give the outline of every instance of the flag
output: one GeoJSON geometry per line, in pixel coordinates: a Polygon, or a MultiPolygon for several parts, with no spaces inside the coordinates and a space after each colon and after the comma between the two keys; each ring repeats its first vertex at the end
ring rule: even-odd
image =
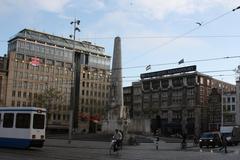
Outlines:
{"type": "Polygon", "coordinates": [[[151,69],[151,65],[147,65],[149,66],[146,66],[146,71],[151,69]]]}
{"type": "Polygon", "coordinates": [[[184,63],[184,59],[181,59],[178,63],[179,65],[183,63],[184,63]]]}

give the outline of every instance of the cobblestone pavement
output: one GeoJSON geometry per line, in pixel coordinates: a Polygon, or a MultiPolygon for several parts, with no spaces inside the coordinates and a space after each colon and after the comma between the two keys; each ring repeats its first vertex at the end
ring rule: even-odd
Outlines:
{"type": "Polygon", "coordinates": [[[228,153],[226,154],[222,151],[217,148],[205,148],[201,149],[198,147],[194,147],[189,142],[187,149],[181,151],[179,143],[166,143],[162,141],[159,142],[159,150],[155,150],[155,145],[152,143],[142,143],[136,146],[124,146],[122,151],[117,154],[109,155],[108,149],[110,142],[83,141],[79,141],[75,140],[69,145],[67,140],[51,139],[47,139],[44,147],[40,149],[21,150],[17,149],[0,149],[0,159],[3,160],[81,160],[112,160],[116,159],[121,160],[216,160],[236,160],[240,159],[240,146],[236,146],[228,147],[228,153]]]}

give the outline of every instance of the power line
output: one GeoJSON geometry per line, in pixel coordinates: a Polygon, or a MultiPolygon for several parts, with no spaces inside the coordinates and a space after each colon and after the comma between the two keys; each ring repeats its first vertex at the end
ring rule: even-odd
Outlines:
{"type": "MultiPolygon", "coordinates": [[[[201,62],[214,61],[226,59],[231,59],[240,58],[240,56],[227,56],[223,57],[210,58],[206,59],[201,59],[186,61],[183,63],[190,63],[197,62],[201,62]]],[[[178,64],[178,62],[169,62],[169,63],[153,64],[148,64],[148,65],[155,66],[162,66],[171,65],[178,64]]],[[[121,69],[130,69],[141,68],[145,68],[147,65],[140,65],[138,66],[134,66],[124,67],[121,69]]],[[[113,70],[117,70],[121,68],[115,68],[117,69],[113,69],[113,70]]]]}
{"type": "MultiPolygon", "coordinates": [[[[121,36],[121,39],[163,39],[176,38],[179,36],[169,36],[165,35],[167,36],[159,35],[147,35],[141,36],[136,35],[134,36],[121,36]]],[[[240,35],[236,34],[237,35],[197,35],[185,36],[181,38],[240,38],[240,35]]],[[[111,39],[111,40],[115,38],[114,36],[107,36],[105,37],[87,37],[89,38],[85,37],[85,38],[83,37],[82,39],[111,39]]]]}
{"type": "MultiPolygon", "coordinates": [[[[197,71],[200,73],[210,73],[223,72],[233,72],[236,70],[232,69],[227,69],[223,70],[218,70],[204,71],[197,71]]],[[[121,78],[140,78],[140,76],[124,76],[121,78]]],[[[214,75],[217,76],[221,76],[219,75],[214,75]]],[[[212,76],[211,74],[210,76],[212,76]]]]}
{"type": "Polygon", "coordinates": [[[205,22],[206,23],[203,23],[197,27],[194,28],[188,31],[183,33],[184,34],[179,34],[181,35],[174,37],[176,38],[169,39],[171,40],[164,42],[166,43],[163,43],[160,45],[145,52],[144,51],[141,55],[137,55],[139,56],[132,58],[135,60],[140,57],[142,58],[144,54],[145,55],[151,53],[149,52],[153,53],[153,51],[161,47],[166,46],[171,43],[179,39],[184,37],[189,34],[201,28],[202,27],[207,25],[227,15],[236,10],[232,10],[227,12],[226,12],[210,20],[205,22]]]}

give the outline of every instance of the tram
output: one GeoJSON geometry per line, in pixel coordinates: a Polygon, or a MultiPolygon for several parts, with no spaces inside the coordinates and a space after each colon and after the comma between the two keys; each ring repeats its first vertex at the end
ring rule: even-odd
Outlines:
{"type": "Polygon", "coordinates": [[[32,147],[43,147],[45,139],[46,119],[46,109],[42,108],[30,107],[0,107],[0,147],[14,148],[18,148],[25,149],[32,147]]]}

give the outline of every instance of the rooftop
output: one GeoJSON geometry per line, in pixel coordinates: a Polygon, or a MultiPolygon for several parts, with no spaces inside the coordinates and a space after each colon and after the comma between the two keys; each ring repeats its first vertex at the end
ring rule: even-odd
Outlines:
{"type": "Polygon", "coordinates": [[[75,42],[71,39],[53,35],[46,33],[33,30],[29,29],[24,29],[9,39],[11,40],[7,41],[10,42],[16,39],[17,38],[27,39],[49,44],[56,45],[60,47],[65,47],[71,49],[73,49],[74,42],[75,44],[75,49],[81,51],[86,51],[99,54],[104,54],[105,50],[104,47],[99,46],[91,44],[91,42],[83,41],[81,42],[76,40],[75,42]]]}

